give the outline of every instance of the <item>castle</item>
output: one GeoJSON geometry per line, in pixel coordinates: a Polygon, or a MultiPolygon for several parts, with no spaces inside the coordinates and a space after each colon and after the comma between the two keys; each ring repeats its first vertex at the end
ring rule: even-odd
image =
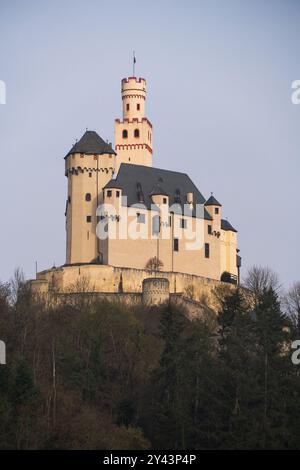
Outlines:
{"type": "Polygon", "coordinates": [[[168,280],[171,292],[176,293],[191,286],[208,285],[220,282],[238,283],[241,260],[237,244],[237,230],[222,215],[222,206],[213,195],[206,199],[197,188],[187,174],[153,167],[153,127],[145,114],[146,82],[144,78],[130,77],[122,80],[121,87],[123,118],[115,120],[115,149],[94,131],[87,130],[65,156],[65,172],[68,182],[66,209],[66,265],[38,273],[31,287],[37,292],[47,292],[55,287],[61,293],[67,292],[84,275],[93,291],[111,293],[141,292],[142,283],[145,278],[160,276],[168,280]]]}

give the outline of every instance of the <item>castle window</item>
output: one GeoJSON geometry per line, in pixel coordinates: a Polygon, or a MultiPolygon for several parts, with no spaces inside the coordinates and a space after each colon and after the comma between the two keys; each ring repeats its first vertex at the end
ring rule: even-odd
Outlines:
{"type": "Polygon", "coordinates": [[[127,130],[123,130],[122,135],[123,138],[127,138],[128,136],[128,131],[127,130]]]}
{"type": "Polygon", "coordinates": [[[86,221],[89,223],[91,223],[91,221],[92,217],[90,215],[86,217],[86,221]]]}
{"type": "Polygon", "coordinates": [[[208,234],[210,234],[211,236],[212,232],[212,226],[210,225],[208,225],[208,234]]]}
{"type": "Polygon", "coordinates": [[[137,213],[137,223],[145,223],[145,214],[137,213]]]}
{"type": "Polygon", "coordinates": [[[130,107],[129,103],[127,103],[126,106],[126,110],[129,111],[130,107]]]}
{"type": "Polygon", "coordinates": [[[111,190],[107,190],[107,194],[106,192],[107,197],[111,197],[112,195],[112,191],[111,190]]]}
{"type": "Polygon", "coordinates": [[[120,191],[116,191],[116,196],[118,199],[120,195],[120,191]]]}
{"type": "Polygon", "coordinates": [[[164,197],[163,200],[163,204],[167,204],[167,198],[164,197]]]}
{"type": "Polygon", "coordinates": [[[154,215],[152,219],[152,235],[158,235],[160,231],[160,216],[158,215],[154,215]]]}
{"type": "Polygon", "coordinates": [[[72,197],[68,196],[68,203],[71,203],[71,198],[72,197]]]}
{"type": "Polygon", "coordinates": [[[90,193],[86,193],[85,198],[86,201],[91,201],[91,194],[90,193]]]}
{"type": "Polygon", "coordinates": [[[140,109],[140,104],[138,102],[137,107],[138,112],[140,109]]]}
{"type": "Polygon", "coordinates": [[[184,229],[187,227],[187,220],[185,219],[180,219],[180,227],[184,229]]]}
{"type": "Polygon", "coordinates": [[[135,138],[139,138],[140,134],[139,129],[135,129],[134,132],[134,136],[135,138]]]}
{"type": "Polygon", "coordinates": [[[214,212],[216,213],[214,214],[219,214],[219,209],[220,208],[216,207],[214,212]]]}
{"type": "Polygon", "coordinates": [[[210,247],[209,243],[205,243],[205,258],[209,258],[210,256],[210,247]]]}
{"type": "Polygon", "coordinates": [[[92,177],[92,173],[90,171],[89,173],[89,177],[91,178],[92,177]]]}
{"type": "Polygon", "coordinates": [[[178,238],[174,238],[173,243],[173,250],[178,252],[179,250],[179,240],[178,238]]]}

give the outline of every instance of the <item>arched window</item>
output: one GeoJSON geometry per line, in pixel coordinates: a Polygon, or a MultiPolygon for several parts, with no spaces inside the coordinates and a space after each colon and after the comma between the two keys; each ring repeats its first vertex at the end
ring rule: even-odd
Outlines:
{"type": "Polygon", "coordinates": [[[86,193],[85,198],[86,201],[91,201],[91,194],[90,193],[86,193]]]}
{"type": "Polygon", "coordinates": [[[135,129],[134,132],[134,137],[137,138],[140,136],[139,129],[135,129]]]}
{"type": "Polygon", "coordinates": [[[128,131],[127,130],[123,130],[122,135],[123,138],[127,138],[128,136],[128,131]]]}

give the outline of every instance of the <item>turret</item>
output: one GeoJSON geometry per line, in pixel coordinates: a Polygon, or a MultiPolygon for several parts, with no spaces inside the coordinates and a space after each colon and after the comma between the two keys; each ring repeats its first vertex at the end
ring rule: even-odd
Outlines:
{"type": "Polygon", "coordinates": [[[66,264],[101,262],[102,258],[101,246],[101,242],[96,235],[97,218],[96,213],[96,209],[103,199],[103,188],[113,176],[115,153],[110,144],[106,143],[95,131],[86,131],[82,137],[71,149],[65,157],[65,174],[68,179],[68,190],[66,208],[66,264]]]}
{"type": "Polygon", "coordinates": [[[146,83],[144,78],[129,77],[122,80],[121,85],[121,91],[123,107],[123,120],[115,119],[115,148],[117,153],[116,164],[116,172],[118,172],[121,163],[125,163],[152,166],[152,125],[149,120],[145,117],[146,83]]]}
{"type": "Polygon", "coordinates": [[[213,195],[213,193],[211,193],[211,195],[209,199],[205,202],[205,208],[212,218],[212,233],[215,235],[220,236],[221,226],[221,212],[222,206],[213,195]]]}

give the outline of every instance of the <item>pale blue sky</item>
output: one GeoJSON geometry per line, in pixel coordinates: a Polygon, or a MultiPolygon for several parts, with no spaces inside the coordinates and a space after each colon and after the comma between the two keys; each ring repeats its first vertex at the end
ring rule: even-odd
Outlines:
{"type": "Polygon", "coordinates": [[[154,166],[187,172],[207,198],[212,190],[223,205],[223,214],[239,231],[239,239],[244,271],[253,264],[267,265],[278,272],[285,285],[300,279],[299,233],[300,107],[291,103],[291,81],[300,78],[300,1],[239,0],[131,1],[69,0],[36,1],[0,0],[0,78],[7,84],[7,105],[0,105],[1,211],[0,251],[0,279],[7,280],[16,266],[22,267],[28,277],[33,277],[36,259],[40,269],[65,263],[65,227],[64,214],[67,182],[64,176],[64,155],[87,127],[98,132],[104,139],[113,140],[114,119],[121,116],[120,79],[132,74],[132,49],[137,51],[137,74],[146,78],[148,85],[147,115],[154,125],[154,166]]]}

